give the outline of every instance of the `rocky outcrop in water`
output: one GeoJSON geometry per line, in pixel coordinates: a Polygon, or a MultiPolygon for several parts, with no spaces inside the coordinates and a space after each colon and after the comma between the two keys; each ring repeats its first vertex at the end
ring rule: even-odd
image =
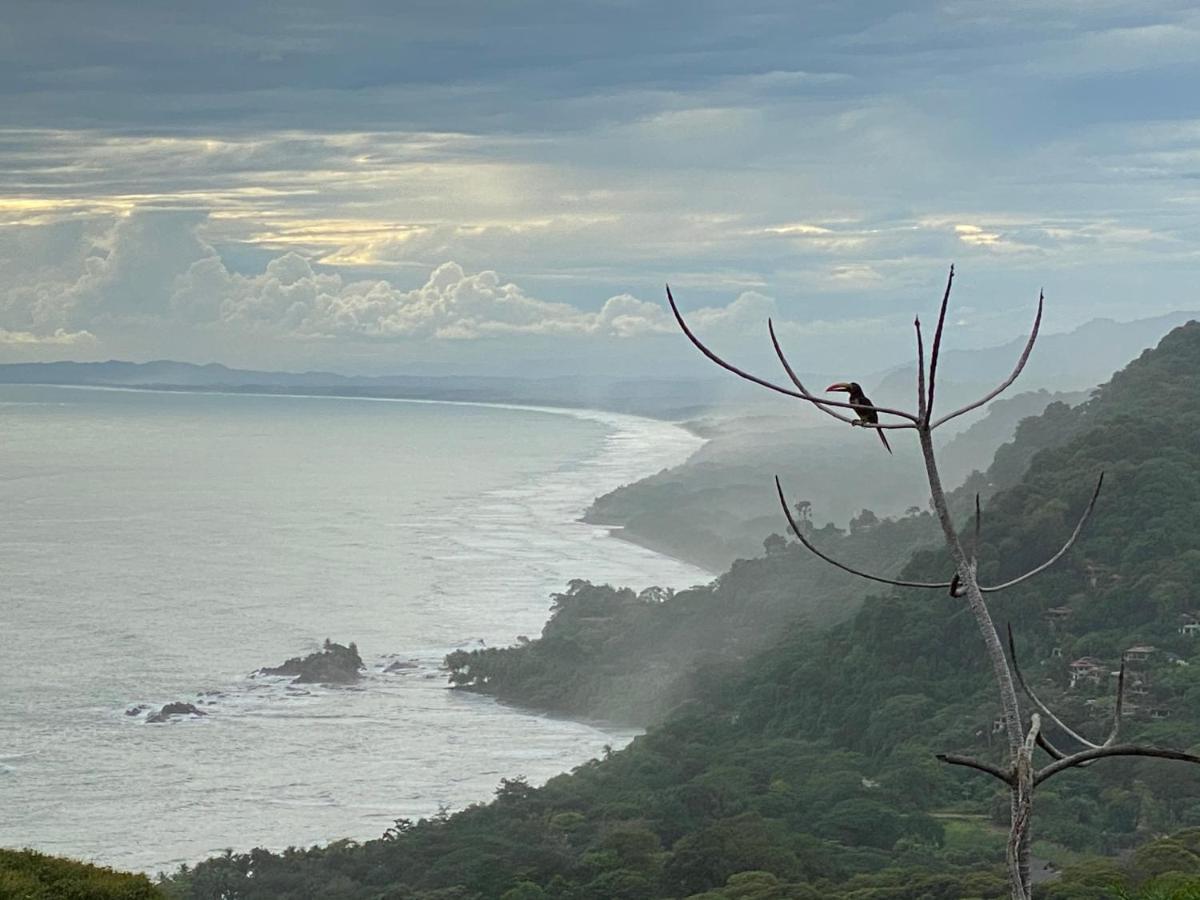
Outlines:
{"type": "Polygon", "coordinates": [[[255,674],[294,676],[293,683],[351,684],[359,680],[365,667],[354,642],[345,646],[326,640],[322,650],[304,657],[294,657],[277,667],[262,668],[255,674]]]}
{"type": "Polygon", "coordinates": [[[172,717],[189,715],[194,716],[203,716],[208,715],[191,703],[179,702],[173,702],[165,705],[156,713],[146,719],[146,723],[163,723],[169,721],[172,717]]]}

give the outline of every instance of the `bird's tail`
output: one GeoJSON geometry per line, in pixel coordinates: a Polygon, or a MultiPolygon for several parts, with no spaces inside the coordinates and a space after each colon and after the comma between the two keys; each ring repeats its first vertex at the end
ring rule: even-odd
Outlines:
{"type": "Polygon", "coordinates": [[[893,452],[883,430],[881,429],[875,429],[880,438],[880,439],[884,446],[890,454],[893,452]]]}

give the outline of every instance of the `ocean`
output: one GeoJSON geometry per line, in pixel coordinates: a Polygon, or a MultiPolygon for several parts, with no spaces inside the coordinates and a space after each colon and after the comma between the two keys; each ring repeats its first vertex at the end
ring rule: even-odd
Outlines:
{"type": "Polygon", "coordinates": [[[700,569],[622,541],[576,519],[595,495],[684,460],[701,441],[675,425],[611,413],[403,401],[0,385],[0,847],[27,847],[153,874],[232,849],[273,848],[377,837],[398,817],[420,818],[488,799],[502,777],[541,781],[633,739],[632,729],[544,716],[448,688],[440,660],[452,649],[502,645],[541,632],[553,594],[573,578],[633,586],[688,587],[711,579],[700,569]],[[251,677],[256,670],[317,649],[325,639],[356,643],[369,671],[361,684],[345,688],[291,685],[286,678],[251,677]],[[155,725],[126,710],[176,701],[194,702],[208,715],[155,725]],[[416,664],[393,673],[382,671],[395,660],[416,664]]]}

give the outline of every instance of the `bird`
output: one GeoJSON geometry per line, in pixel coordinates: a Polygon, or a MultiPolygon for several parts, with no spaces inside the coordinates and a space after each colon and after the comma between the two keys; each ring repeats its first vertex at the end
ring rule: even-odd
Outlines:
{"type": "MultiPolygon", "coordinates": [[[[827,392],[839,391],[848,393],[848,401],[855,406],[855,411],[858,418],[858,423],[871,424],[879,424],[878,413],[857,382],[840,382],[832,384],[826,388],[827,392]]],[[[883,430],[874,428],[885,448],[891,454],[892,450],[883,430]]]]}

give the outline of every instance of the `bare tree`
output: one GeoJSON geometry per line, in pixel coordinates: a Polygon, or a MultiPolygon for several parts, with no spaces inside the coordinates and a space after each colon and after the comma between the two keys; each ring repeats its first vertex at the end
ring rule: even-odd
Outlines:
{"type": "Polygon", "coordinates": [[[1010,588],[1046,570],[1070,550],[1094,510],[1103,482],[1103,472],[1099,473],[1095,490],[1071,536],[1055,554],[1036,568],[998,585],[980,585],[977,576],[977,554],[982,519],[978,494],[975,498],[974,538],[968,551],[950,514],[934,451],[933,430],[993,400],[1016,380],[1030,357],[1040,327],[1044,296],[1039,296],[1037,313],[1027,342],[1010,376],[984,397],[934,419],[936,377],[946,314],[954,277],[951,266],[940,308],[927,368],[920,318],[914,320],[917,349],[917,411],[913,412],[885,407],[865,407],[892,421],[868,422],[840,411],[860,412],[864,406],[814,396],[803,384],[782,349],[772,323],[767,321],[771,342],[791,386],[780,385],[750,373],[726,361],[702,343],[686,323],[668,287],[667,297],[681,330],[703,354],[718,365],[764,388],[807,402],[836,419],[865,428],[915,430],[924,461],[932,503],[956,571],[948,582],[920,582],[881,577],[839,562],[815,547],[793,515],[778,477],[776,487],[785,516],[802,545],[824,561],[861,578],[898,587],[948,590],[951,596],[964,598],[977,623],[998,692],[1007,742],[1007,759],[1003,766],[956,754],[937,754],[940,761],[985,773],[1001,781],[1009,791],[1011,820],[1006,859],[1012,900],[1031,900],[1030,853],[1034,789],[1058,773],[1112,756],[1146,756],[1200,763],[1200,757],[1179,751],[1118,742],[1124,702],[1124,663],[1118,676],[1113,723],[1104,743],[1092,743],[1065,724],[1031,689],[1019,669],[1011,628],[1007,631],[1011,664],[983,596],[1010,588]],[[1042,730],[1043,715],[1081,748],[1068,753],[1053,745],[1042,730]],[[1040,747],[1052,760],[1039,768],[1034,765],[1034,747],[1040,747]],[[1034,710],[1025,718],[1017,691],[1018,684],[1034,710]]]}

